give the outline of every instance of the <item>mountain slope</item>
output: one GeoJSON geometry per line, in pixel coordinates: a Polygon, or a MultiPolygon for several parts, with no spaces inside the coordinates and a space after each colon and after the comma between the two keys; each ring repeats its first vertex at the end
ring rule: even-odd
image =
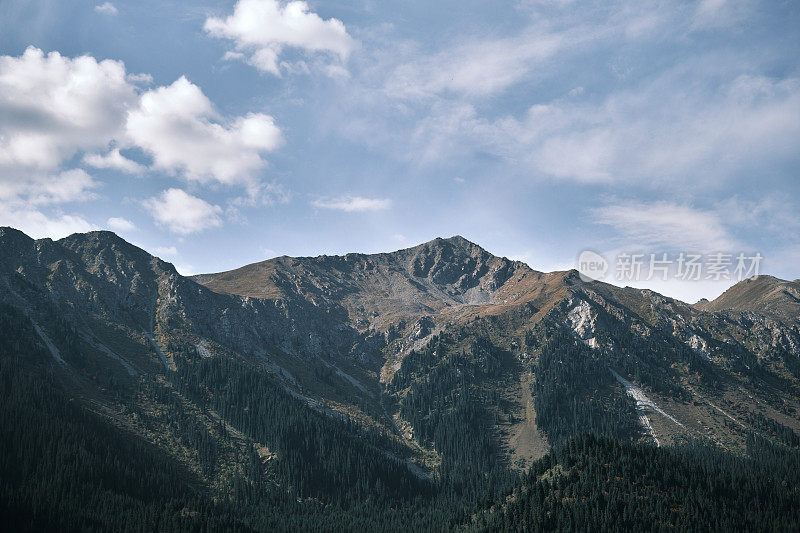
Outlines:
{"type": "Polygon", "coordinates": [[[12,324],[6,346],[28,371],[52,375],[63,394],[85,409],[150,445],[191,476],[200,492],[213,498],[298,499],[348,513],[355,502],[369,501],[368,510],[413,507],[423,522],[433,509],[417,502],[433,499],[437,508],[477,503],[485,494],[513,485],[519,472],[574,435],[587,431],[662,447],[704,440],[735,454],[746,454],[753,435],[791,448],[800,444],[800,325],[763,312],[706,311],[649,291],[581,281],[576,271],[544,273],[490,253],[458,236],[391,253],[309,258],[278,258],[223,273],[184,278],[171,266],[109,232],[79,233],[58,241],[32,239],[15,230],[0,227],[0,319],[12,324]]]}
{"type": "MultiPolygon", "coordinates": [[[[474,383],[463,385],[460,397],[490,394],[491,390],[502,390],[501,397],[484,414],[499,420],[490,429],[510,462],[529,462],[544,453],[556,427],[544,428],[535,419],[546,408],[541,398],[530,397],[528,390],[544,391],[552,384],[540,384],[536,375],[545,373],[544,361],[563,348],[546,342],[559,329],[590,349],[578,358],[598,361],[573,372],[591,372],[598,387],[587,393],[607,408],[626,398],[648,397],[640,412],[645,438],[662,443],[705,436],[742,450],[746,433],[725,427],[725,421],[743,429],[752,416],[766,416],[797,428],[789,406],[779,406],[772,400],[758,408],[751,398],[795,391],[800,368],[798,328],[779,324],[771,314],[754,314],[748,318],[708,313],[650,291],[580,281],[576,272],[539,273],[522,264],[496,257],[458,236],[386,254],[307,258],[278,258],[224,273],[198,276],[193,278],[214,290],[261,298],[311,302],[315,307],[342,310],[334,316],[347,319],[340,327],[356,328],[371,344],[356,345],[350,354],[373,347],[373,359],[384,360],[380,375],[393,418],[405,436],[436,448],[430,428],[403,405],[413,401],[417,408],[429,408],[412,397],[429,396],[435,389],[428,377],[443,370],[441,359],[456,365],[451,354],[466,354],[462,370],[472,376],[474,383]],[[493,367],[490,383],[478,375],[493,367]],[[609,365],[617,374],[603,370],[609,365]]],[[[567,386],[579,376],[558,371],[567,386]]],[[[571,388],[569,394],[587,394],[571,388]]]]}
{"type": "Polygon", "coordinates": [[[696,307],[704,311],[715,312],[725,311],[757,313],[770,316],[791,324],[800,322],[800,280],[790,281],[783,280],[767,275],[762,275],[744,280],[734,285],[713,301],[706,301],[698,303],[696,307]]]}
{"type": "MultiPolygon", "coordinates": [[[[105,231],[74,235],[60,241],[32,240],[16,230],[0,229],[0,293],[5,306],[2,313],[25,326],[26,336],[50,355],[49,366],[65,394],[155,446],[196,474],[208,491],[227,493],[237,478],[231,472],[245,473],[254,447],[270,481],[304,496],[311,496],[311,479],[327,487],[344,472],[363,480],[347,494],[326,490],[323,498],[357,498],[370,479],[384,485],[389,494],[420,484],[419,493],[428,482],[424,473],[413,472],[408,452],[392,432],[379,406],[365,403],[362,396],[378,396],[360,388],[360,382],[320,357],[320,353],[297,355],[282,350],[282,344],[300,350],[318,318],[272,302],[217,294],[180,275],[171,266],[105,231]],[[317,459],[313,472],[289,466],[298,462],[296,440],[313,435],[329,450],[339,450],[334,466],[325,459],[317,459]],[[282,424],[257,425],[235,413],[257,409],[280,410],[282,424]],[[224,405],[214,404],[233,379],[241,384],[224,405]],[[364,460],[372,457],[369,473],[358,474],[364,460]],[[305,436],[285,432],[286,427],[305,428],[305,436]],[[343,423],[341,416],[362,421],[357,427],[343,423]],[[258,391],[257,400],[248,396],[258,391]]],[[[323,342],[338,342],[352,333],[335,329],[323,342]]],[[[324,319],[317,329],[327,331],[324,319]]]]}

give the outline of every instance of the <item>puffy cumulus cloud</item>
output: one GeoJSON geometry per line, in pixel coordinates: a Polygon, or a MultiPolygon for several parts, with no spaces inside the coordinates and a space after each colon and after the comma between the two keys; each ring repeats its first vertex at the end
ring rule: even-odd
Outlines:
{"type": "Polygon", "coordinates": [[[47,54],[31,46],[19,57],[0,56],[0,206],[1,223],[14,226],[34,237],[61,237],[75,232],[92,230],[96,227],[79,215],[62,213],[60,205],[96,198],[93,192],[100,184],[83,169],[62,170],[64,163],[81,151],[101,149],[122,132],[128,109],[139,98],[135,86],[129,83],[124,65],[120,62],[109,60],[98,61],[90,56],[67,58],[55,51],[47,54]]]}
{"type": "Polygon", "coordinates": [[[84,164],[95,168],[119,170],[131,174],[138,174],[146,171],[144,166],[123,156],[118,149],[114,149],[105,154],[95,153],[86,154],[82,160],[84,164]]]}
{"type": "Polygon", "coordinates": [[[216,121],[217,115],[210,101],[196,85],[182,77],[170,85],[145,92],[141,97],[140,104],[127,115],[126,136],[129,142],[143,149],[152,156],[154,168],[170,172],[183,174],[188,179],[203,182],[215,180],[225,184],[241,184],[255,186],[254,173],[267,165],[261,154],[276,149],[282,142],[281,132],[270,115],[254,113],[239,117],[224,124],[216,121]]]}
{"type": "Polygon", "coordinates": [[[200,232],[206,229],[220,226],[222,222],[221,218],[222,210],[219,206],[213,205],[180,189],[172,188],[162,192],[160,196],[147,199],[143,203],[144,207],[150,212],[156,222],[160,225],[167,227],[170,231],[183,235],[200,232]]]}
{"type": "Polygon", "coordinates": [[[97,183],[82,169],[62,170],[78,156],[81,166],[117,170],[132,174],[144,172],[148,167],[123,156],[119,149],[140,148],[153,157],[152,168],[169,172],[194,181],[216,181],[230,185],[245,185],[250,195],[258,196],[265,188],[255,174],[267,164],[261,155],[281,145],[281,133],[271,116],[255,113],[226,120],[218,116],[209,100],[198,87],[182,77],[169,86],[143,91],[136,83],[153,81],[149,76],[128,74],[122,62],[107,60],[99,61],[89,55],[71,58],[30,47],[20,57],[0,56],[0,199],[22,207],[71,202],[87,198],[97,183]]]}
{"type": "Polygon", "coordinates": [[[124,218],[118,217],[112,217],[107,220],[107,226],[112,230],[121,232],[126,231],[132,231],[136,229],[134,223],[124,218]]]}
{"type": "Polygon", "coordinates": [[[392,200],[380,198],[368,198],[357,196],[344,196],[336,198],[322,198],[311,201],[311,206],[318,208],[351,212],[376,211],[390,209],[392,200]]]}
{"type": "Polygon", "coordinates": [[[123,62],[108,60],[99,61],[89,56],[67,58],[56,52],[46,54],[37,48],[29,47],[20,57],[0,56],[0,173],[13,179],[32,172],[56,170],[65,160],[82,150],[89,150],[104,146],[121,132],[129,107],[135,104],[138,98],[135,87],[128,82],[123,62]]]}
{"type": "Polygon", "coordinates": [[[247,62],[262,71],[280,75],[279,58],[284,48],[289,47],[296,48],[311,52],[327,52],[338,57],[341,61],[345,61],[358,44],[349,34],[341,20],[332,18],[325,20],[315,13],[309,11],[308,3],[301,1],[293,1],[283,5],[276,0],[239,0],[235,6],[233,14],[225,18],[210,17],[206,20],[204,28],[211,36],[233,40],[238,52],[226,54],[226,58],[239,58],[246,57],[247,62]]]}
{"type": "MultiPolygon", "coordinates": [[[[92,191],[100,184],[82,168],[64,169],[75,161],[85,168],[112,169],[131,174],[141,173],[149,168],[166,171],[186,179],[203,182],[214,181],[229,185],[245,186],[253,202],[274,196],[274,185],[261,183],[256,173],[267,165],[261,155],[281,145],[281,133],[271,116],[257,113],[225,119],[217,115],[211,102],[198,87],[182,77],[169,86],[144,91],[136,84],[152,82],[151,76],[128,74],[122,62],[83,56],[72,58],[30,47],[20,57],[0,56],[0,201],[4,203],[3,217],[5,222],[40,236],[51,230],[53,235],[89,229],[91,225],[79,216],[62,214],[58,205],[95,198],[92,191]],[[146,166],[121,155],[128,148],[139,148],[152,157],[152,163],[146,166]]],[[[148,203],[161,222],[180,233],[220,224],[218,208],[175,189],[148,203]],[[193,209],[173,220],[158,207],[179,205],[182,201],[193,209]],[[197,212],[206,217],[205,221],[191,218],[197,212]]]]}

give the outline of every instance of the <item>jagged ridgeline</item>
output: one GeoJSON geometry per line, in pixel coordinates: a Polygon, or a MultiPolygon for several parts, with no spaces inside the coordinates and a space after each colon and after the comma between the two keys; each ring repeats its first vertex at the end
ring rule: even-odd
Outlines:
{"type": "Polygon", "coordinates": [[[580,281],[575,271],[546,273],[492,254],[458,236],[391,253],[274,259],[222,273],[184,278],[170,265],[108,232],[79,233],[58,241],[33,239],[4,227],[0,231],[0,473],[0,514],[15,529],[98,529],[387,530],[608,528],[647,529],[667,527],[723,529],[735,523],[747,528],[796,529],[800,497],[798,481],[800,342],[798,284],[764,276],[736,285],[717,300],[692,306],[648,291],[580,281]]]}

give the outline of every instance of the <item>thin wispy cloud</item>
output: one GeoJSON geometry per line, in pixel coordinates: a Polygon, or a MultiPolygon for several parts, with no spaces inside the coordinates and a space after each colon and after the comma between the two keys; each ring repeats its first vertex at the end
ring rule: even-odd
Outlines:
{"type": "Polygon", "coordinates": [[[471,96],[488,96],[504,90],[527,76],[531,70],[578,40],[589,36],[569,35],[565,33],[530,32],[519,37],[474,41],[399,65],[390,75],[385,88],[390,95],[406,98],[425,98],[449,92],[471,96]]]}
{"type": "Polygon", "coordinates": [[[312,200],[311,205],[316,208],[349,212],[379,211],[391,208],[391,200],[383,198],[369,198],[357,196],[344,196],[335,198],[323,198],[312,200]]]}
{"type": "Polygon", "coordinates": [[[724,225],[722,216],[718,213],[697,209],[690,206],[667,202],[647,202],[625,201],[611,203],[591,210],[594,222],[610,226],[615,229],[618,236],[616,240],[624,247],[633,250],[670,251],[674,250],[691,251],[699,251],[705,253],[732,250],[738,245],[724,225]]]}
{"type": "Polygon", "coordinates": [[[158,246],[153,249],[153,253],[160,257],[165,258],[173,258],[178,256],[179,252],[175,246],[158,246]]]}

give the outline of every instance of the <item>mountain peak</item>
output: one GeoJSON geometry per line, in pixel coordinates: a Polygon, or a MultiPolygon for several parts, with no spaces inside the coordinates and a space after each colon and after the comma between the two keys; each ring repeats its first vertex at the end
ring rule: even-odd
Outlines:
{"type": "Polygon", "coordinates": [[[446,245],[469,248],[473,247],[482,248],[478,245],[472,242],[460,235],[456,235],[449,237],[437,237],[427,242],[420,245],[420,246],[424,246],[428,245],[433,246],[439,246],[446,245]]]}
{"type": "Polygon", "coordinates": [[[460,235],[455,235],[450,237],[444,238],[439,238],[437,239],[449,243],[453,245],[468,246],[477,246],[476,244],[470,241],[464,237],[460,235]]]}
{"type": "Polygon", "coordinates": [[[427,242],[405,249],[392,252],[393,255],[404,256],[410,254],[414,255],[425,254],[433,254],[447,261],[470,257],[475,259],[480,258],[487,260],[497,258],[479,245],[472,242],[460,235],[456,235],[447,238],[439,237],[427,242]]]}
{"type": "Polygon", "coordinates": [[[102,230],[97,230],[84,233],[75,233],[68,236],[57,241],[60,245],[77,253],[99,253],[103,250],[110,249],[116,250],[120,253],[127,255],[138,260],[149,261],[152,257],[148,252],[129,242],[112,231],[102,230]]]}
{"type": "Polygon", "coordinates": [[[106,230],[96,230],[83,233],[74,233],[57,241],[70,243],[77,242],[94,242],[108,244],[121,244],[123,243],[132,246],[124,239],[112,231],[106,230]]]}

